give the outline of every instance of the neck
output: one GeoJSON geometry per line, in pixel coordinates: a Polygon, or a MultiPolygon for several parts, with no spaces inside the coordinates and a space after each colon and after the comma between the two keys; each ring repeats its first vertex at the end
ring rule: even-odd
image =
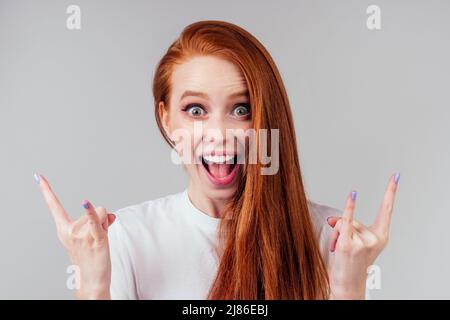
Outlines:
{"type": "Polygon", "coordinates": [[[191,201],[195,207],[204,213],[212,217],[217,218],[223,218],[223,212],[226,205],[229,200],[227,199],[213,199],[209,197],[202,192],[200,188],[195,187],[192,182],[189,182],[188,191],[188,195],[191,201]]]}

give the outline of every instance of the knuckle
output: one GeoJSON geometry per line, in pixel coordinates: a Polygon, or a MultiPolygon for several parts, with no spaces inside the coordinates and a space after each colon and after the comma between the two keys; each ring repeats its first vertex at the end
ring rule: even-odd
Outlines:
{"type": "Polygon", "coordinates": [[[342,218],[343,223],[345,223],[346,224],[351,222],[351,221],[350,217],[346,216],[342,218]]]}
{"type": "Polygon", "coordinates": [[[376,239],[370,238],[372,239],[369,239],[366,245],[366,246],[368,249],[372,249],[376,248],[379,244],[379,241],[376,239]]]}
{"type": "Polygon", "coordinates": [[[388,203],[385,203],[383,207],[384,209],[385,210],[389,212],[393,210],[393,204],[390,202],[386,202],[388,203]]]}
{"type": "Polygon", "coordinates": [[[379,236],[377,240],[377,243],[380,247],[385,248],[387,245],[389,238],[388,240],[388,235],[386,234],[382,234],[384,235],[379,236]]]}
{"type": "Polygon", "coordinates": [[[344,243],[340,243],[339,250],[343,253],[347,254],[351,253],[352,249],[352,245],[351,244],[347,242],[342,242],[344,243]]]}
{"type": "Polygon", "coordinates": [[[68,235],[70,239],[74,239],[76,236],[76,232],[75,227],[76,226],[73,225],[69,226],[68,231],[68,235]]]}
{"type": "Polygon", "coordinates": [[[96,209],[97,212],[103,212],[107,210],[102,206],[98,206],[96,209]]]}
{"type": "Polygon", "coordinates": [[[360,255],[360,254],[365,252],[366,250],[366,248],[364,244],[357,244],[353,246],[353,253],[356,255],[360,255]]]}
{"type": "Polygon", "coordinates": [[[105,244],[105,239],[103,238],[99,238],[101,239],[93,239],[91,243],[91,247],[94,249],[96,249],[103,248],[105,244]]]}
{"type": "Polygon", "coordinates": [[[85,235],[87,236],[83,237],[82,242],[84,247],[92,247],[95,240],[89,235],[85,235]]]}
{"type": "Polygon", "coordinates": [[[356,228],[360,229],[367,230],[367,227],[363,224],[354,219],[353,220],[353,224],[356,228]]]}
{"type": "Polygon", "coordinates": [[[376,247],[379,244],[380,240],[374,233],[367,229],[366,230],[367,234],[366,241],[366,245],[370,248],[376,247]]]}
{"type": "Polygon", "coordinates": [[[386,235],[386,237],[385,235],[381,242],[381,246],[384,248],[386,247],[389,241],[389,236],[386,235]]]}

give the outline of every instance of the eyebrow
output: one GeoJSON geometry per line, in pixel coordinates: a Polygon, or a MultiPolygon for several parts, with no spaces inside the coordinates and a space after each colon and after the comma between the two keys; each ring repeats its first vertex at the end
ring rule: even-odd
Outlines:
{"type": "MultiPolygon", "coordinates": [[[[209,99],[209,98],[208,94],[201,92],[194,91],[190,90],[186,90],[182,95],[181,94],[180,101],[184,98],[188,96],[195,96],[200,97],[205,99],[209,99]]],[[[232,98],[243,96],[248,97],[249,97],[249,93],[247,89],[246,89],[243,91],[237,92],[232,94],[227,97],[232,98]]]]}

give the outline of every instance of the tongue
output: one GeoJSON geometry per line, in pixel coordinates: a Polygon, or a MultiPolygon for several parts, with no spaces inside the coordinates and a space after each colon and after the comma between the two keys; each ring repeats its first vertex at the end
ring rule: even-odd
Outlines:
{"type": "Polygon", "coordinates": [[[217,178],[222,178],[226,176],[230,173],[232,168],[232,164],[211,164],[211,162],[208,166],[209,171],[211,174],[212,175],[217,178]]]}

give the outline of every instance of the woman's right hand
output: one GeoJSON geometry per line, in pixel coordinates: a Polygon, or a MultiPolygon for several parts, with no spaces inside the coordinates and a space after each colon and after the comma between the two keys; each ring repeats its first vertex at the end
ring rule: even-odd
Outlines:
{"type": "Polygon", "coordinates": [[[73,221],[65,210],[52,190],[47,180],[41,175],[36,174],[35,177],[56,224],[57,235],[67,252],[72,263],[77,266],[80,273],[78,278],[80,282],[77,286],[76,293],[76,299],[110,299],[111,265],[108,237],[108,229],[115,219],[115,215],[107,212],[105,208],[101,207],[94,208],[88,200],[83,201],[83,206],[85,209],[85,214],[77,220],[73,221]]]}

